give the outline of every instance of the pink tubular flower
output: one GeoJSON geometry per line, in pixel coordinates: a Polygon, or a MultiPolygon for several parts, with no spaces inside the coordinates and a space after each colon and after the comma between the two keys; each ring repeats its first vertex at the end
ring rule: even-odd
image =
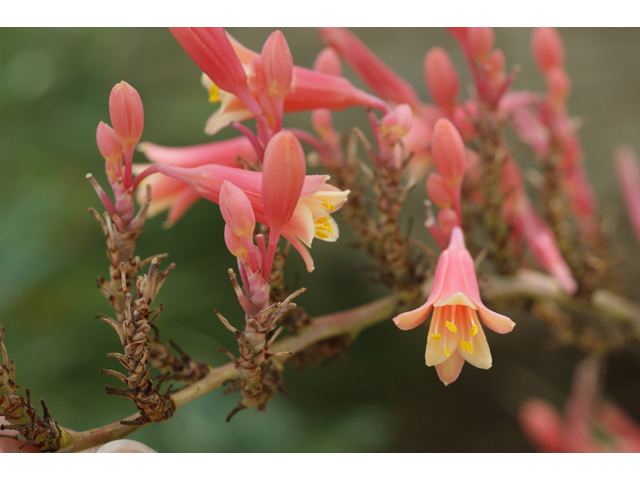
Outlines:
{"type": "Polygon", "coordinates": [[[398,315],[393,320],[398,327],[403,330],[413,329],[425,321],[433,308],[433,317],[430,325],[425,358],[427,366],[435,366],[439,377],[444,384],[448,385],[457,379],[465,360],[479,368],[487,369],[491,367],[492,361],[485,335],[478,319],[478,312],[486,326],[499,333],[509,333],[516,324],[508,318],[490,310],[481,302],[474,266],[474,262],[465,246],[462,229],[454,225],[448,248],[442,252],[438,261],[430,294],[426,303],[415,310],[398,315]]]}
{"type": "Polygon", "coordinates": [[[320,36],[324,43],[334,48],[345,61],[372,90],[383,98],[397,104],[407,103],[415,109],[420,104],[419,99],[414,89],[408,82],[397,75],[356,36],[345,28],[320,28],[320,36]]]}
{"type": "MultiPolygon", "coordinates": [[[[313,270],[313,261],[305,246],[310,247],[314,238],[332,242],[336,241],[339,235],[338,225],[331,217],[331,213],[340,209],[346,200],[349,191],[342,191],[330,185],[325,184],[329,177],[328,175],[306,175],[302,189],[290,221],[283,227],[282,234],[302,256],[309,272],[313,270]]],[[[263,173],[211,164],[193,168],[186,168],[163,165],[158,166],[158,171],[164,175],[188,184],[197,194],[215,203],[219,203],[220,190],[225,179],[242,190],[249,199],[253,208],[256,220],[264,225],[269,225],[265,212],[262,196],[262,179],[263,173]]]]}
{"type": "Polygon", "coordinates": [[[494,42],[494,32],[492,28],[488,27],[469,27],[467,33],[467,37],[469,48],[471,55],[479,60],[482,60],[488,57],[492,50],[494,42]]]}
{"type": "MultiPolygon", "coordinates": [[[[139,148],[147,157],[150,161],[157,165],[167,165],[190,168],[211,164],[223,165],[232,168],[241,166],[237,161],[239,157],[251,162],[257,162],[257,155],[249,140],[245,137],[239,137],[233,139],[185,147],[166,147],[147,142],[140,144],[139,148]]],[[[175,224],[194,203],[202,197],[186,184],[176,179],[164,176],[153,175],[143,180],[140,186],[151,185],[152,202],[149,207],[148,215],[153,216],[168,210],[168,217],[165,225],[169,227],[175,224]]],[[[145,188],[140,188],[137,194],[139,203],[145,202],[146,198],[145,188]]],[[[135,173],[140,173],[149,165],[136,165],[134,169],[135,173]]]]}

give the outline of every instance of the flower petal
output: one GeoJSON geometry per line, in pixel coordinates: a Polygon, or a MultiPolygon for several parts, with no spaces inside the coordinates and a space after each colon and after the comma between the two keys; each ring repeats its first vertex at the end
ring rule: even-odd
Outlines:
{"type": "Polygon", "coordinates": [[[414,328],[421,324],[425,321],[429,314],[431,309],[431,304],[427,303],[416,309],[408,312],[403,313],[393,318],[394,323],[402,330],[409,330],[414,328]]]}
{"type": "Polygon", "coordinates": [[[464,358],[456,351],[444,362],[436,365],[435,367],[439,378],[446,386],[455,381],[458,377],[464,364],[464,358]]]}
{"type": "Polygon", "coordinates": [[[481,304],[480,303],[479,308],[481,318],[485,325],[494,331],[502,334],[507,333],[512,331],[515,325],[515,322],[503,315],[496,313],[481,304]]]}
{"type": "Polygon", "coordinates": [[[492,365],[492,359],[489,347],[482,327],[478,324],[478,330],[476,335],[471,338],[472,349],[472,353],[470,353],[468,346],[463,350],[459,345],[459,353],[466,361],[478,368],[485,369],[489,369],[492,365]]]}

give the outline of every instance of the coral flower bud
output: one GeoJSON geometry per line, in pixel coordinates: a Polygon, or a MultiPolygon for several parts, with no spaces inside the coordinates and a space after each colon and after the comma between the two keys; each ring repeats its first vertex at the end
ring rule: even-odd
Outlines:
{"type": "Polygon", "coordinates": [[[342,76],[342,67],[338,53],[332,47],[326,47],[317,56],[313,66],[313,70],[329,75],[342,76]]]}
{"type": "Polygon", "coordinates": [[[282,131],[275,135],[268,144],[264,156],[262,182],[262,195],[265,217],[270,228],[269,241],[269,247],[262,272],[265,278],[269,277],[276,244],[284,227],[291,219],[298,203],[303,186],[306,172],[306,161],[303,149],[293,134],[287,131],[282,131]]]}
{"type": "Polygon", "coordinates": [[[431,173],[426,182],[426,189],[429,199],[436,205],[441,208],[449,208],[452,204],[452,197],[450,192],[440,175],[436,173],[431,173]]]}
{"type": "Polygon", "coordinates": [[[266,86],[270,94],[278,98],[283,99],[289,91],[293,76],[293,62],[290,50],[283,34],[279,31],[274,31],[268,38],[263,47],[261,56],[266,86]]]}
{"type": "Polygon", "coordinates": [[[245,193],[235,185],[228,181],[224,181],[220,191],[220,207],[222,215],[226,223],[234,234],[240,237],[252,236],[255,226],[255,215],[251,204],[245,193]]]}
{"type": "Polygon", "coordinates": [[[550,71],[556,68],[562,68],[564,65],[564,49],[562,40],[557,31],[553,28],[547,27],[537,28],[533,31],[531,42],[532,53],[539,70],[545,74],[550,71]]]}
{"type": "Polygon", "coordinates": [[[114,86],[111,92],[109,100],[109,106],[111,121],[116,135],[125,149],[130,149],[137,145],[142,135],[144,122],[144,117],[142,101],[137,91],[127,83],[123,81],[114,86]]]}
{"type": "Polygon", "coordinates": [[[487,57],[493,48],[494,40],[494,30],[489,27],[469,27],[467,34],[468,44],[471,55],[481,60],[487,57]]]}
{"type": "Polygon", "coordinates": [[[448,54],[441,47],[435,47],[430,49],[425,58],[424,65],[424,74],[429,92],[435,103],[447,110],[451,110],[455,104],[459,93],[459,85],[458,76],[454,66],[448,54]]]}
{"type": "Polygon", "coordinates": [[[469,28],[470,27],[446,27],[447,31],[455,38],[459,41],[463,41],[466,40],[467,35],[469,28]]]}
{"type": "Polygon", "coordinates": [[[445,119],[441,119],[436,122],[432,138],[432,154],[434,165],[437,171],[441,176],[446,184],[451,187],[455,187],[460,185],[464,176],[466,164],[466,153],[463,141],[457,130],[449,120],[445,119]]]}
{"type": "Polygon", "coordinates": [[[262,192],[265,216],[271,228],[277,228],[290,221],[300,196],[306,172],[306,164],[304,152],[299,142],[291,132],[284,131],[275,135],[269,143],[265,152],[263,167],[262,192]]]}
{"type": "Polygon", "coordinates": [[[111,127],[103,122],[100,122],[97,129],[96,138],[99,151],[106,161],[115,165],[119,165],[122,160],[122,144],[111,127]]]}

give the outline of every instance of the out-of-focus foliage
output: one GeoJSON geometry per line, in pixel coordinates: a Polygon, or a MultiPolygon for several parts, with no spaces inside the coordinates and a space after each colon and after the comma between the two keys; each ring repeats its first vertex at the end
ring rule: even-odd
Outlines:
{"type": "MultiPolygon", "coordinates": [[[[133,414],[131,402],[105,395],[103,386],[111,380],[98,373],[99,368],[117,368],[117,362],[103,355],[118,348],[118,337],[94,316],[110,309],[95,287],[95,276],[108,274],[101,229],[86,210],[100,204],[84,175],[90,171],[105,185],[103,163],[94,141],[98,121],[108,121],[108,96],[114,84],[124,79],[139,91],[145,107],[145,140],[176,146],[207,142],[203,124],[213,109],[200,82],[200,71],[165,29],[1,29],[0,38],[0,321],[7,326],[6,346],[16,360],[18,385],[31,388],[32,399],[45,398],[54,417],[66,427],[82,431],[133,414]]],[[[163,451],[529,451],[515,418],[516,406],[532,394],[563,402],[579,353],[554,346],[541,324],[515,312],[509,312],[519,326],[507,337],[490,334],[494,365],[490,370],[465,369],[457,383],[443,388],[434,371],[423,366],[424,337],[399,331],[389,321],[363,333],[353,345],[347,361],[297,372],[288,366],[284,379],[292,399],[276,398],[263,413],[241,412],[228,424],[223,421],[238,399],[217,391],[179,410],[170,421],[145,427],[131,437],[163,451]]],[[[640,30],[560,30],[566,43],[567,69],[573,81],[570,110],[584,118],[583,140],[590,177],[602,203],[621,219],[616,243],[625,268],[623,293],[636,300],[640,274],[637,249],[620,206],[611,165],[611,150],[622,140],[640,149],[640,30]]],[[[167,251],[177,266],[160,293],[165,310],[157,322],[164,340],[171,338],[197,359],[217,366],[227,361],[217,348],[233,348],[235,340],[214,317],[216,307],[229,319],[242,318],[225,271],[236,263],[224,247],[219,207],[201,200],[172,230],[162,230],[162,217],[148,222],[136,252],[143,257],[167,251]]],[[[289,279],[309,289],[299,300],[314,316],[361,304],[385,294],[384,289],[369,282],[368,259],[351,248],[346,226],[337,246],[314,242],[315,273],[307,274],[295,251],[287,268],[289,279]]],[[[415,85],[426,100],[421,61],[428,48],[439,43],[449,51],[460,71],[465,71],[461,54],[444,30],[413,29],[393,30],[360,29],[355,32],[393,68],[415,85]]],[[[495,44],[504,49],[508,63],[521,65],[517,88],[543,89],[529,54],[529,29],[498,29],[495,44]]],[[[640,408],[631,395],[640,372],[638,356],[627,354],[612,359],[607,391],[636,418],[640,418],[640,408]]],[[[284,29],[295,63],[309,68],[322,46],[314,29],[284,29]]],[[[259,49],[271,30],[230,29],[233,35],[251,48],[259,49]]],[[[366,129],[364,111],[355,109],[336,116],[337,125],[345,129],[357,124],[366,129]]],[[[423,239],[421,203],[425,192],[419,187],[412,193],[414,229],[423,239]]],[[[285,126],[309,127],[308,113],[285,116],[285,126]]],[[[532,161],[524,148],[517,154],[522,162],[532,161]]],[[[216,138],[235,134],[227,129],[216,138]]]]}

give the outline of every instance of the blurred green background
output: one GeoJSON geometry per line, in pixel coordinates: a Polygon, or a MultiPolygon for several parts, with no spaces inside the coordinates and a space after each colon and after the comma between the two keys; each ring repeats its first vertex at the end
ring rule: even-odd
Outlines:
{"type": "MultiPolygon", "coordinates": [[[[30,388],[33,401],[44,398],[57,421],[70,429],[85,430],[134,414],[131,402],[104,394],[104,384],[121,385],[97,372],[101,368],[119,368],[105,353],[120,350],[117,335],[93,315],[110,313],[108,304],[95,287],[95,276],[109,274],[102,232],[86,208],[101,206],[84,175],[91,171],[106,188],[102,159],[94,142],[98,121],[108,121],[108,96],[114,84],[124,79],[139,91],[145,107],[145,140],[178,147],[212,140],[203,133],[204,122],[213,110],[201,85],[199,71],[166,29],[1,29],[0,38],[0,320],[7,328],[5,343],[17,366],[17,384],[30,388]]],[[[170,421],[145,427],[131,437],[164,452],[435,451],[532,451],[520,432],[515,415],[519,402],[535,394],[562,406],[575,364],[582,355],[568,348],[557,348],[543,325],[519,312],[508,312],[519,325],[509,336],[487,333],[495,365],[485,372],[466,365],[458,381],[445,388],[423,361],[427,329],[402,333],[389,321],[363,332],[353,345],[346,361],[338,360],[325,367],[300,371],[287,367],[284,378],[291,400],[276,395],[264,414],[243,410],[228,424],[223,420],[240,398],[218,390],[179,410],[170,421]]],[[[568,71],[573,81],[570,110],[584,120],[582,136],[590,175],[604,211],[620,219],[615,245],[624,260],[625,294],[639,301],[638,247],[622,209],[611,166],[612,147],[623,140],[640,150],[640,29],[563,29],[568,71]]],[[[217,206],[201,200],[172,230],[161,229],[162,217],[149,220],[136,252],[143,257],[167,251],[177,266],[159,295],[166,309],[157,322],[164,340],[172,338],[195,358],[217,366],[227,361],[217,348],[235,349],[235,340],[214,317],[216,308],[238,325],[242,318],[225,271],[236,264],[222,242],[223,223],[217,206]]],[[[345,226],[338,244],[314,242],[315,273],[307,275],[297,254],[292,254],[287,275],[309,289],[299,301],[315,316],[378,299],[386,290],[369,282],[371,261],[348,246],[352,237],[345,226]]],[[[441,29],[355,29],[356,33],[393,68],[413,84],[423,99],[428,99],[422,75],[422,57],[431,46],[441,45],[450,52],[466,84],[470,80],[454,41],[441,29]]],[[[640,420],[639,386],[640,361],[636,352],[618,354],[610,360],[607,393],[640,420]]],[[[529,55],[530,29],[497,29],[496,45],[504,49],[509,65],[521,65],[516,88],[540,90],[544,87],[529,55]]],[[[315,29],[283,29],[296,64],[310,68],[322,46],[315,29]]],[[[271,29],[229,29],[239,41],[258,51],[271,29]]],[[[421,227],[424,186],[411,193],[408,216],[413,216],[416,234],[426,240],[421,227]]],[[[355,124],[366,127],[364,111],[355,109],[335,115],[337,125],[345,130],[355,124]]],[[[307,113],[286,116],[285,126],[310,127],[307,113]]],[[[527,163],[528,152],[522,149],[518,157],[527,163]]],[[[217,138],[233,136],[227,128],[217,138]]],[[[361,85],[346,68],[347,75],[357,85],[361,85]]]]}

